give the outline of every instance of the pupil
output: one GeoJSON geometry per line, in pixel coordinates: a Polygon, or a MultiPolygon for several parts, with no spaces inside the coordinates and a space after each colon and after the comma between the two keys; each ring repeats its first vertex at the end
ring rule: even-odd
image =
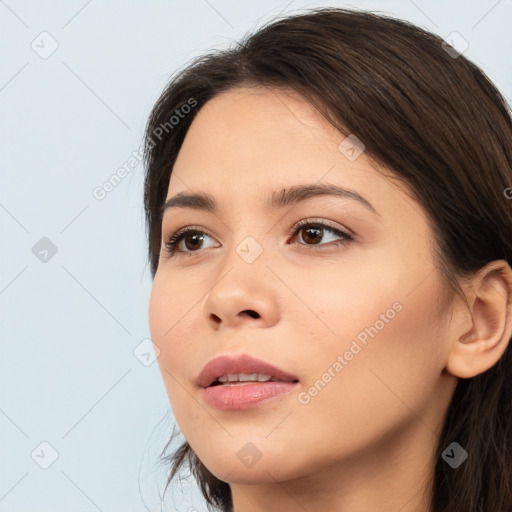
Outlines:
{"type": "MultiPolygon", "coordinates": [[[[187,249],[194,249],[193,245],[192,247],[189,247],[189,245],[187,242],[189,240],[193,237],[196,241],[197,242],[201,240],[202,240],[203,237],[200,235],[196,233],[191,235],[190,234],[187,238],[186,236],[186,242],[187,249]]],[[[195,248],[197,248],[197,244],[196,246],[195,248]]]]}
{"type": "MultiPolygon", "coordinates": [[[[314,232],[317,234],[312,237],[317,239],[317,240],[313,242],[315,243],[319,242],[318,238],[321,238],[322,230],[321,228],[311,227],[306,229],[306,233],[314,232]]],[[[311,238],[308,234],[306,238],[311,238]]],[[[307,241],[305,238],[304,241],[307,241]]]]}

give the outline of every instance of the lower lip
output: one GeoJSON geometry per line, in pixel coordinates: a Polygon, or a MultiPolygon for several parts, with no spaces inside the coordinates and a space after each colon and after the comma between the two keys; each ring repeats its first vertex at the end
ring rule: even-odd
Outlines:
{"type": "Polygon", "coordinates": [[[268,400],[287,393],[291,391],[297,387],[298,382],[270,382],[259,382],[229,385],[225,384],[203,388],[203,396],[205,401],[214,408],[225,410],[245,409],[255,407],[268,400]]]}

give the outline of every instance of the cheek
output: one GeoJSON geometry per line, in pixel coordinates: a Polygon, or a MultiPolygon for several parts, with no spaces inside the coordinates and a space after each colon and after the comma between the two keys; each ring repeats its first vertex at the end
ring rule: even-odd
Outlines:
{"type": "Polygon", "coordinates": [[[410,294],[411,287],[406,284],[383,293],[371,295],[371,300],[364,300],[364,296],[354,291],[352,306],[339,312],[333,328],[340,335],[328,345],[332,364],[338,355],[344,356],[345,362],[336,383],[327,392],[323,406],[327,408],[329,400],[338,401],[340,396],[345,404],[332,412],[340,422],[350,421],[350,417],[354,418],[354,427],[362,425],[389,427],[393,422],[412,417],[412,411],[418,414],[429,406],[444,366],[442,330],[438,327],[439,318],[435,300],[438,293],[436,283],[431,278],[410,294]]]}
{"type": "Polygon", "coordinates": [[[176,350],[176,343],[183,343],[187,333],[197,324],[200,305],[201,291],[192,283],[184,283],[175,279],[169,279],[165,272],[157,273],[154,280],[150,295],[148,313],[149,325],[153,340],[159,347],[162,353],[169,353],[172,347],[173,356],[179,356],[182,351],[176,350]]]}
{"type": "Polygon", "coordinates": [[[199,371],[200,367],[193,368],[192,364],[199,364],[201,360],[201,351],[206,349],[201,343],[200,327],[205,321],[203,317],[204,279],[189,276],[183,279],[171,278],[165,268],[160,268],[154,278],[149,301],[149,324],[152,340],[159,348],[160,354],[157,360],[173,414],[180,430],[188,435],[196,426],[205,421],[203,409],[192,394],[196,391],[192,381],[195,372],[199,371]]]}
{"type": "MultiPolygon", "coordinates": [[[[444,367],[444,342],[440,325],[440,312],[437,303],[441,291],[433,273],[418,286],[419,277],[428,271],[408,274],[401,269],[388,268],[388,272],[373,275],[369,272],[347,275],[337,281],[320,281],[326,286],[308,292],[308,305],[314,312],[299,327],[302,332],[309,334],[309,342],[302,344],[302,361],[306,361],[303,367],[306,376],[305,389],[311,389],[312,396],[305,396],[303,401],[311,400],[305,408],[309,410],[309,420],[324,422],[326,411],[333,420],[332,426],[351,424],[355,436],[362,426],[384,428],[402,415],[409,416],[412,411],[426,408],[444,367]]],[[[316,428],[326,431],[320,424],[316,428]]]]}
{"type": "Polygon", "coordinates": [[[187,289],[180,284],[168,282],[155,277],[149,300],[148,317],[152,342],[161,350],[157,360],[172,406],[172,400],[181,386],[190,387],[190,382],[184,382],[185,376],[184,368],[193,360],[192,347],[186,332],[190,333],[194,326],[198,321],[197,317],[199,305],[196,299],[184,295],[183,290],[187,289]]]}

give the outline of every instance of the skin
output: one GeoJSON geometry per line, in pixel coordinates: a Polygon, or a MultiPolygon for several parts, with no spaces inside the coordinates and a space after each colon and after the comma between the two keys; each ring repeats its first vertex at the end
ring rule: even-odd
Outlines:
{"type": "Polygon", "coordinates": [[[182,252],[169,257],[163,248],[149,301],[150,328],[165,386],[179,428],[199,458],[215,476],[231,485],[236,512],[271,511],[428,512],[430,495],[428,485],[435,463],[434,449],[458,378],[468,378],[487,370],[499,360],[512,336],[512,272],[504,260],[491,263],[471,280],[463,283],[469,308],[455,295],[443,304],[443,287],[432,257],[432,231],[422,208],[399,182],[378,172],[364,152],[352,162],[337,147],[346,137],[331,126],[313,107],[291,91],[260,88],[236,88],[214,97],[199,112],[187,134],[171,175],[167,199],[180,192],[207,192],[214,196],[220,209],[215,213],[177,207],[164,213],[162,242],[184,226],[200,226],[206,234],[201,246],[188,237],[179,244],[182,252]],[[295,391],[245,410],[220,411],[205,404],[194,381],[205,364],[216,355],[246,353],[270,362],[299,377],[302,396],[316,383],[367,327],[373,326],[390,309],[396,313],[344,367],[306,404],[300,402],[295,391]],[[262,201],[271,191],[319,181],[355,190],[373,204],[378,216],[354,200],[328,196],[313,197],[295,205],[268,211],[262,201]],[[304,229],[292,236],[288,232],[299,220],[306,219],[322,220],[354,236],[352,243],[333,245],[340,237],[326,228],[315,243],[304,229]],[[264,251],[250,264],[235,251],[248,235],[254,238],[264,251]],[[236,454],[250,441],[262,457],[250,468],[236,454]]]}

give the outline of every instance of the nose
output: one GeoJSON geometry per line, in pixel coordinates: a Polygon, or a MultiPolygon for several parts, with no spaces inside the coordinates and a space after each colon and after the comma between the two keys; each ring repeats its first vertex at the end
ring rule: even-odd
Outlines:
{"type": "Polygon", "coordinates": [[[239,327],[245,324],[255,327],[270,327],[278,321],[280,313],[278,295],[279,287],[263,260],[249,264],[240,259],[236,261],[230,258],[230,266],[220,279],[212,287],[203,304],[203,316],[212,329],[230,328],[239,327]]]}

